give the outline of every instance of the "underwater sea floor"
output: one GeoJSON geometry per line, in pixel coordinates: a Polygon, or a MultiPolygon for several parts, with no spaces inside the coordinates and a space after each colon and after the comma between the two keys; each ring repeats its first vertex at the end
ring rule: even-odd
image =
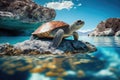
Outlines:
{"type": "MultiPolygon", "coordinates": [[[[79,40],[82,40],[90,42],[90,43],[95,45],[97,47],[97,51],[92,53],[84,54],[78,53],[80,54],[73,55],[69,54],[65,56],[55,56],[51,55],[35,56],[8,56],[0,57],[0,80],[104,80],[120,80],[120,41],[120,37],[96,37],[80,36],[79,40]]],[[[24,37],[20,36],[22,37],[0,37],[0,44],[8,42],[11,44],[15,44],[15,43],[24,41],[25,40],[30,38],[25,36],[24,37]]],[[[73,38],[68,38],[71,39],[73,38]]]]}

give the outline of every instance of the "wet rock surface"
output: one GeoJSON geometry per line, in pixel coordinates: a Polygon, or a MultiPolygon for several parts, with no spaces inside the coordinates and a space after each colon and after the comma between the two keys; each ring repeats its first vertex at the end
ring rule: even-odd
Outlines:
{"type": "Polygon", "coordinates": [[[19,43],[16,44],[12,46],[13,45],[7,44],[1,44],[0,47],[0,53],[1,57],[3,55],[32,55],[47,54],[61,54],[68,53],[70,52],[71,54],[82,53],[88,53],[93,52],[97,50],[95,46],[87,42],[81,41],[65,40],[65,38],[57,49],[52,48],[54,47],[49,47],[49,46],[52,42],[52,40],[46,39],[42,39],[40,40],[34,40],[30,41],[32,40],[27,40],[23,42],[19,43]]]}
{"type": "Polygon", "coordinates": [[[110,18],[105,21],[103,21],[99,23],[94,31],[87,36],[119,36],[120,34],[119,30],[120,32],[120,18],[110,18]]]}
{"type": "MultiPolygon", "coordinates": [[[[54,9],[52,9],[45,7],[39,5],[35,3],[31,0],[0,0],[0,30],[3,29],[7,29],[0,33],[4,34],[6,30],[13,30],[18,31],[18,33],[22,30],[26,31],[27,30],[33,30],[40,26],[42,23],[53,20],[55,18],[56,14],[56,13],[54,9]]],[[[10,31],[9,35],[11,33],[10,31]]],[[[29,32],[28,34],[30,35],[29,32]]],[[[18,35],[20,35],[19,33],[18,35]]]]}

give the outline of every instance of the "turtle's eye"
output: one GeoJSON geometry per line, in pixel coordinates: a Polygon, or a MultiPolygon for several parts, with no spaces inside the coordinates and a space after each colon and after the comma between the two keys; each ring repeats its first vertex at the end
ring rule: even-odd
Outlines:
{"type": "Polygon", "coordinates": [[[82,21],[80,20],[76,21],[79,23],[82,21]]]}
{"type": "Polygon", "coordinates": [[[83,22],[80,20],[79,20],[75,23],[78,25],[79,25],[83,22]]]}

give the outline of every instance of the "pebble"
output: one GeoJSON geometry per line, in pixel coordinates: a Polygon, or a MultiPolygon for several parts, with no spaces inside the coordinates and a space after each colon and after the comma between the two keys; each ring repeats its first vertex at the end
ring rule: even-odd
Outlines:
{"type": "Polygon", "coordinates": [[[30,71],[30,72],[35,73],[39,73],[45,71],[46,68],[40,67],[42,66],[38,66],[36,67],[31,70],[30,71]]]}
{"type": "Polygon", "coordinates": [[[85,74],[83,70],[79,70],[77,73],[78,77],[84,77],[85,75],[85,74]]]}
{"type": "Polygon", "coordinates": [[[50,71],[46,73],[46,76],[53,77],[58,76],[60,74],[50,71]]]}

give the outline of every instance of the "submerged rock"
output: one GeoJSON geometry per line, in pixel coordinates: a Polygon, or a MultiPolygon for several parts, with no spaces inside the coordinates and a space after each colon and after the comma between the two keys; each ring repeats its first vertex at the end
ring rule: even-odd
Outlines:
{"type": "MultiPolygon", "coordinates": [[[[13,80],[14,77],[14,80],[24,80],[28,79],[31,80],[35,80],[36,77],[41,80],[73,80],[89,80],[87,79],[96,80],[100,80],[102,79],[97,79],[97,77],[95,76],[92,77],[91,75],[93,75],[105,67],[105,61],[100,60],[94,57],[92,57],[86,54],[77,54],[79,55],[71,56],[60,56],[52,57],[49,56],[45,58],[39,58],[39,56],[4,56],[0,58],[0,79],[5,80],[13,80]],[[75,65],[73,64],[80,61],[81,62],[83,63],[80,63],[75,65]],[[84,61],[86,61],[86,60],[90,62],[84,63],[84,61]],[[35,75],[35,76],[32,75],[36,74],[35,75]],[[37,73],[37,77],[36,75],[37,73]]],[[[111,80],[110,78],[109,80],[111,80]]]]}
{"type": "Polygon", "coordinates": [[[27,40],[23,42],[15,44],[16,45],[11,46],[10,44],[6,44],[0,45],[0,54],[3,55],[1,54],[6,55],[12,55],[10,54],[17,55],[29,55],[44,54],[59,54],[68,53],[70,52],[72,54],[80,53],[84,53],[93,52],[97,50],[95,46],[90,44],[91,43],[81,41],[65,40],[65,38],[57,49],[51,48],[53,47],[49,48],[49,46],[52,42],[52,40],[46,39],[42,39],[40,40],[34,40],[30,41],[32,40],[27,40]]]}
{"type": "MultiPolygon", "coordinates": [[[[35,29],[40,25],[45,22],[53,20],[55,18],[56,14],[54,9],[46,8],[48,7],[43,7],[35,3],[31,0],[0,0],[0,29],[14,30],[17,31],[26,30],[24,31],[29,30],[33,30],[35,29]]],[[[3,32],[4,34],[4,31],[3,32]]]]}
{"type": "Polygon", "coordinates": [[[107,19],[107,20],[103,22],[103,21],[97,25],[96,29],[91,33],[87,36],[116,36],[114,35],[119,36],[119,32],[117,31],[120,31],[120,18],[111,18],[107,19]]]}

